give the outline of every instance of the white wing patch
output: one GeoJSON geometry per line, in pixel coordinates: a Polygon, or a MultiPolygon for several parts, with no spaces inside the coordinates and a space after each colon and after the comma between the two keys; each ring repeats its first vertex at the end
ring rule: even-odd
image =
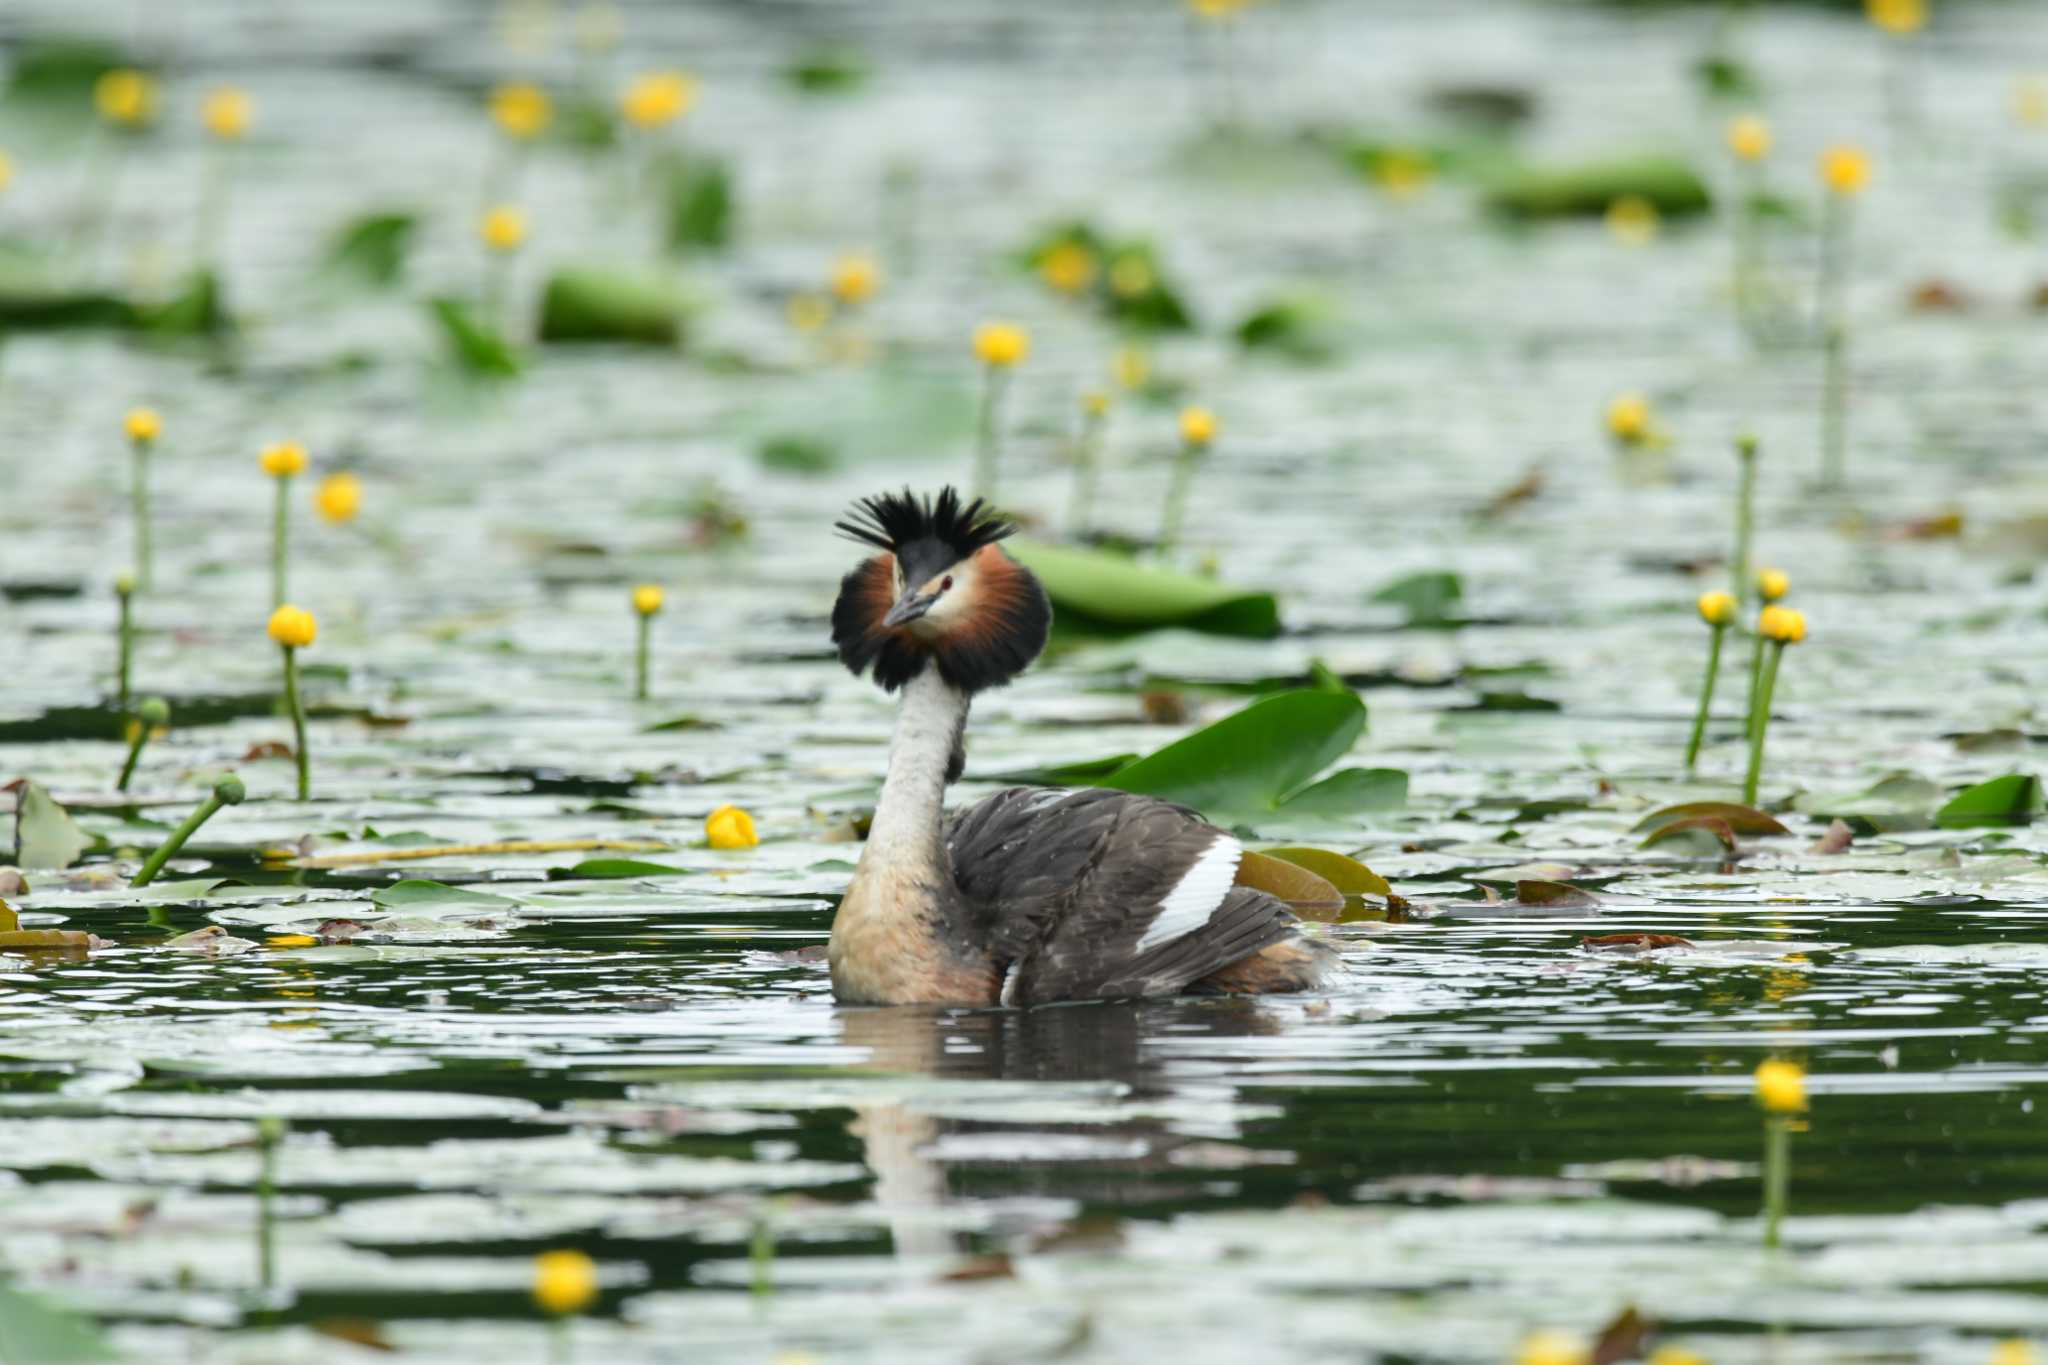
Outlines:
{"type": "Polygon", "coordinates": [[[1172,890],[1162,900],[1157,912],[1134,949],[1140,954],[1202,927],[1221,904],[1232,886],[1242,853],[1240,842],[1228,836],[1219,836],[1195,861],[1172,890]]]}

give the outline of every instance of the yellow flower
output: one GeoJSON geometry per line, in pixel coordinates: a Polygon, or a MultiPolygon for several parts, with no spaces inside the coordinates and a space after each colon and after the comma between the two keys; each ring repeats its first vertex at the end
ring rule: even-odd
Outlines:
{"type": "Polygon", "coordinates": [[[1648,399],[1639,393],[1621,394],[1610,401],[1606,410],[1606,424],[1611,434],[1619,441],[1632,445],[1642,443],[1650,437],[1652,426],[1652,410],[1648,399]]]}
{"type": "Polygon", "coordinates": [[[787,306],[787,315],[792,326],[801,332],[814,332],[823,327],[830,319],[833,309],[831,300],[823,294],[805,292],[792,295],[787,306]]]}
{"type": "Polygon", "coordinates": [[[1927,0],[1865,0],[1866,14],[1872,23],[1892,34],[1906,34],[1920,31],[1927,22],[1927,0]]]}
{"type": "Polygon", "coordinates": [[[1761,116],[1746,114],[1732,120],[1727,127],[1727,142],[1734,156],[1746,161],[1757,161],[1767,157],[1773,146],[1773,136],[1769,125],[1761,116]]]}
{"type": "Polygon", "coordinates": [[[1434,168],[1424,155],[1402,149],[1392,149],[1375,158],[1372,164],[1372,177],[1381,189],[1396,199],[1411,199],[1428,185],[1434,168]]]}
{"type": "Polygon", "coordinates": [[[1700,595],[1697,605],[1700,616],[1709,626],[1724,627],[1733,623],[1737,616],[1738,604],[1733,594],[1725,591],[1711,591],[1700,595]]]}
{"type": "Polygon", "coordinates": [[[1646,1365],[1707,1365],[1706,1358],[1691,1350],[1673,1345],[1664,1345],[1655,1349],[1647,1359],[1646,1365]]]}
{"type": "Polygon", "coordinates": [[[1112,375],[1118,385],[1127,390],[1136,390],[1145,386],[1150,379],[1151,369],[1149,358],[1141,348],[1127,345],[1119,348],[1113,357],[1111,365],[1112,375]]]}
{"type": "Polygon", "coordinates": [[[253,119],[253,102],[246,92],[236,87],[220,86],[208,92],[202,101],[200,113],[203,126],[214,136],[223,140],[237,140],[245,135],[253,119]]]}
{"type": "Polygon", "coordinates": [[[133,574],[123,573],[114,579],[114,586],[118,595],[125,597],[132,595],[136,589],[137,584],[133,574]]]}
{"type": "Polygon", "coordinates": [[[587,1254],[573,1250],[554,1250],[537,1255],[534,1264],[533,1298],[544,1311],[560,1315],[577,1313],[586,1308],[596,1299],[599,1289],[596,1265],[587,1254]]]}
{"type": "Polygon", "coordinates": [[[479,223],[479,237],[489,249],[502,253],[514,252],[523,244],[527,231],[526,217],[519,208],[507,205],[497,205],[488,210],[479,223]]]}
{"type": "Polygon", "coordinates": [[[2048,81],[2037,76],[2021,80],[2015,87],[2012,100],[2012,108],[2015,119],[2026,127],[2048,127],[2048,81]]]}
{"type": "Polygon", "coordinates": [[[1182,411],[1179,420],[1179,428],[1183,442],[1190,446],[1199,448],[1208,446],[1215,439],[1219,429],[1218,419],[1211,410],[1198,406],[1190,406],[1182,411]]]}
{"type": "Polygon", "coordinates": [[[328,522],[338,524],[350,521],[357,515],[361,500],[361,484],[355,475],[345,472],[338,472],[323,480],[315,492],[314,500],[317,511],[328,522]]]}
{"type": "Polygon", "coordinates": [[[1660,228],[1660,214],[1653,203],[1640,195],[1624,195],[1613,200],[1606,211],[1605,220],[1610,232],[1626,245],[1635,246],[1645,245],[1654,240],[1660,228]]]}
{"type": "Polygon", "coordinates": [[[1772,1058],[1760,1064],[1754,1073],[1756,1098],[1768,1112],[1783,1114],[1803,1112],[1807,1106],[1804,1069],[1796,1063],[1772,1058]]]}
{"type": "Polygon", "coordinates": [[[1760,614],[1758,626],[1760,632],[1765,638],[1783,644],[1796,644],[1806,639],[1806,621],[1801,611],[1773,604],[1764,608],[1760,614]]]}
{"type": "Polygon", "coordinates": [[[727,805],[716,809],[707,817],[705,827],[707,840],[712,848],[726,850],[754,847],[760,842],[752,819],[747,812],[735,806],[727,805]]]}
{"type": "Polygon", "coordinates": [[[531,83],[506,83],[493,88],[489,98],[490,115],[500,129],[515,139],[530,141],[545,129],[552,117],[552,101],[545,90],[531,83]]]}
{"type": "Polygon", "coordinates": [[[305,448],[300,443],[287,441],[274,443],[263,448],[259,457],[262,471],[270,476],[280,478],[294,476],[304,472],[309,461],[305,448]]]}
{"type": "Polygon", "coordinates": [[[1988,1360],[1988,1365],[2041,1365],[2041,1357],[2030,1342],[2016,1337],[1998,1342],[1993,1348],[1988,1360]]]}
{"type": "Polygon", "coordinates": [[[1039,263],[1038,272],[1044,283],[1055,291],[1066,294],[1077,294],[1088,288],[1096,277],[1098,266],[1093,252],[1078,242],[1068,241],[1059,243],[1046,252],[1039,263]]]}
{"type": "Polygon", "coordinates": [[[640,128],[654,128],[668,124],[688,113],[697,101],[698,84],[694,77],[679,71],[663,71],[641,75],[630,84],[621,101],[622,112],[629,122],[640,128]]]}
{"type": "Polygon", "coordinates": [[[1859,148],[1844,144],[1830,147],[1821,155],[1820,171],[1824,183],[1829,190],[1838,195],[1848,196],[1860,193],[1867,187],[1871,176],[1871,164],[1869,156],[1859,148]]]}
{"type": "Polygon", "coordinates": [[[154,112],[156,88],[154,79],[144,72],[127,68],[106,71],[97,79],[94,89],[94,103],[101,117],[109,122],[137,128],[149,122],[154,112]]]}
{"type": "Polygon", "coordinates": [[[991,321],[979,325],[973,336],[973,347],[976,357],[984,364],[993,368],[1008,368],[1020,363],[1028,356],[1030,347],[1029,334],[1020,326],[1009,322],[991,321]]]}
{"type": "Polygon", "coordinates": [[[650,616],[660,611],[664,603],[664,591],[660,586],[653,584],[641,584],[634,588],[631,595],[632,608],[642,616],[650,616]]]}
{"type": "Polygon", "coordinates": [[[13,166],[12,159],[4,152],[0,152],[0,190],[4,190],[13,177],[13,166]]]}
{"type": "Polygon", "coordinates": [[[1766,603],[1776,602],[1788,595],[1790,586],[1789,577],[1782,569],[1766,568],[1759,571],[1757,575],[1757,583],[1760,595],[1766,603]]]}
{"type": "Polygon", "coordinates": [[[1109,274],[1111,291],[1121,298],[1130,299],[1146,294],[1154,288],[1155,276],[1151,265],[1143,255],[1127,254],[1112,262],[1109,274]]]}
{"type": "Polygon", "coordinates": [[[1516,1350],[1515,1365],[1586,1365],[1590,1354],[1581,1340],[1572,1334],[1555,1329],[1542,1329],[1526,1337],[1516,1350]]]}
{"type": "Polygon", "coordinates": [[[317,624],[312,613],[287,603],[277,608],[269,619],[267,629],[271,640],[288,648],[306,647],[313,643],[317,633],[317,624]]]}
{"type": "Polygon", "coordinates": [[[126,436],[135,444],[147,444],[155,442],[160,436],[162,428],[161,416],[154,410],[147,407],[137,407],[129,411],[124,418],[123,425],[126,436]]]}
{"type": "Polygon", "coordinates": [[[873,296],[880,287],[881,273],[878,265],[872,257],[857,253],[850,253],[840,257],[833,267],[831,278],[831,292],[842,302],[849,305],[859,305],[873,296]]]}
{"type": "Polygon", "coordinates": [[[1209,20],[1221,20],[1233,17],[1246,6],[1249,0],[1188,0],[1189,7],[1197,17],[1209,20]]]}
{"type": "Polygon", "coordinates": [[[1082,410],[1087,416],[1099,418],[1107,414],[1111,405],[1111,396],[1104,390],[1090,390],[1083,393],[1080,400],[1082,410]]]}

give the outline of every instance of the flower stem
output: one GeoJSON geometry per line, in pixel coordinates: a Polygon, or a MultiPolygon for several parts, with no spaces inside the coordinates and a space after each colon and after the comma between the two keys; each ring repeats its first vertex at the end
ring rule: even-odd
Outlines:
{"type": "Polygon", "coordinates": [[[974,496],[994,502],[996,494],[999,452],[999,409],[1007,378],[1007,370],[997,365],[984,366],[984,384],[979,417],[974,485],[974,496]]]}
{"type": "Polygon", "coordinates": [[[1782,642],[1772,641],[1766,657],[1757,698],[1757,706],[1750,738],[1750,757],[1744,785],[1744,804],[1754,806],[1757,798],[1774,689],[1785,646],[1782,642]]]}
{"type": "Polygon", "coordinates": [[[127,755],[117,780],[116,789],[125,792],[128,788],[142,751],[150,735],[151,727],[148,721],[138,717],[130,717],[135,728],[127,755]]]}
{"type": "Polygon", "coordinates": [[[1850,247],[1850,208],[1846,195],[1830,194],[1824,220],[1820,312],[1824,351],[1824,380],[1822,421],[1823,485],[1830,488],[1840,487],[1846,472],[1846,401],[1848,330],[1845,299],[1850,247]]]}
{"type": "Polygon", "coordinates": [[[210,817],[225,805],[237,803],[241,798],[241,785],[232,779],[223,779],[195,810],[148,858],[131,882],[131,887],[143,887],[152,882],[169,860],[210,817]]]}
{"type": "Polygon", "coordinates": [[[1790,1120],[1786,1115],[1770,1114],[1765,1117],[1764,1192],[1764,1246],[1773,1249],[1780,1247],[1780,1226],[1788,1201],[1790,1173],[1790,1120]]]}
{"type": "Polygon", "coordinates": [[[275,1220],[274,1205],[276,1178],[277,1150],[286,1132],[286,1121],[274,1116],[265,1116],[258,1123],[260,1162],[257,1192],[259,1204],[258,1239],[259,1283],[267,1291],[275,1285],[275,1220]]]}
{"type": "Polygon", "coordinates": [[[1738,322],[1754,332],[1760,320],[1760,224],[1756,207],[1761,172],[1756,163],[1743,159],[1737,166],[1738,187],[1734,221],[1734,299],[1738,322]]]}
{"type": "Polygon", "coordinates": [[[304,711],[299,690],[296,651],[292,646],[282,646],[284,696],[293,725],[294,735],[294,749],[297,771],[297,799],[304,802],[310,798],[309,756],[307,748],[304,711]]]}
{"type": "Polygon", "coordinates": [[[1089,512],[1095,500],[1099,452],[1106,421],[1105,414],[1090,412],[1084,416],[1084,426],[1075,450],[1075,478],[1068,523],[1072,535],[1078,537],[1086,534],[1089,512]]]}
{"type": "Polygon", "coordinates": [[[1753,638],[1752,654],[1748,671],[1748,689],[1745,713],[1744,736],[1751,739],[1755,734],[1758,722],[1758,702],[1764,667],[1764,638],[1759,631],[1753,638]]]}
{"type": "Polygon", "coordinates": [[[153,550],[148,478],[149,442],[134,440],[131,444],[131,497],[134,526],[135,581],[139,590],[149,591],[153,581],[153,550]]]}
{"type": "Polygon", "coordinates": [[[117,588],[118,606],[117,643],[117,703],[124,710],[128,707],[131,693],[132,664],[134,636],[132,593],[117,588]]]}
{"type": "Polygon", "coordinates": [[[1688,775],[1694,770],[1708,720],[1717,680],[1726,627],[1719,624],[1712,626],[1706,671],[1702,684],[1697,712],[1686,752],[1685,765],[1688,775]]]}
{"type": "Polygon", "coordinates": [[[1177,539],[1184,519],[1186,502],[1191,485],[1194,469],[1201,453],[1200,447],[1193,442],[1184,441],[1174,469],[1164,509],[1158,547],[1161,552],[1169,551],[1177,539]]]}
{"type": "Polygon", "coordinates": [[[283,475],[276,479],[276,491],[273,524],[272,585],[272,610],[284,605],[287,599],[287,567],[291,476],[283,475]]]}
{"type": "Polygon", "coordinates": [[[766,1303],[774,1293],[773,1268],[775,1253],[775,1240],[769,1216],[764,1210],[755,1219],[750,1243],[751,1291],[757,1305],[766,1303]]]}
{"type": "Polygon", "coordinates": [[[649,653],[651,618],[650,614],[642,613],[637,620],[636,664],[635,671],[635,699],[645,701],[649,696],[649,653]]]}
{"type": "Polygon", "coordinates": [[[1739,477],[1737,494],[1735,543],[1731,566],[1732,590],[1739,605],[1746,607],[1755,588],[1750,570],[1753,538],[1757,443],[1754,435],[1746,434],[1738,438],[1739,477]]]}

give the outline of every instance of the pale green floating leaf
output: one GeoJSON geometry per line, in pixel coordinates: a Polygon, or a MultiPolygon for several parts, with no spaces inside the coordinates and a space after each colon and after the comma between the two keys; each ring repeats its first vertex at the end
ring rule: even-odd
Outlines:
{"type": "Polygon", "coordinates": [[[16,861],[24,870],[61,869],[70,866],[90,843],[62,806],[58,804],[40,784],[31,781],[23,784],[17,796],[16,861]]]}
{"type": "Polygon", "coordinates": [[[518,908],[519,902],[505,897],[471,891],[424,879],[406,879],[374,891],[371,900],[385,910],[415,914],[423,913],[512,911],[518,908]]]}
{"type": "Polygon", "coordinates": [[[1121,555],[1030,540],[1008,541],[1010,552],[1042,580],[1059,616],[1072,617],[1098,629],[1130,631],[1170,626],[1217,634],[1269,638],[1279,633],[1280,625],[1277,602],[1271,593],[1234,587],[1217,581],[1138,563],[1121,555]]]}

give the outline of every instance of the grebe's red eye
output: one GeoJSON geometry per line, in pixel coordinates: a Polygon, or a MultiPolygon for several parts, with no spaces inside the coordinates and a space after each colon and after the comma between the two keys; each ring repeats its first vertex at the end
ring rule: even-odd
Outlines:
{"type": "Polygon", "coordinates": [[[953,585],[953,578],[949,575],[943,578],[940,585],[940,592],[944,592],[950,590],[953,585]]]}

